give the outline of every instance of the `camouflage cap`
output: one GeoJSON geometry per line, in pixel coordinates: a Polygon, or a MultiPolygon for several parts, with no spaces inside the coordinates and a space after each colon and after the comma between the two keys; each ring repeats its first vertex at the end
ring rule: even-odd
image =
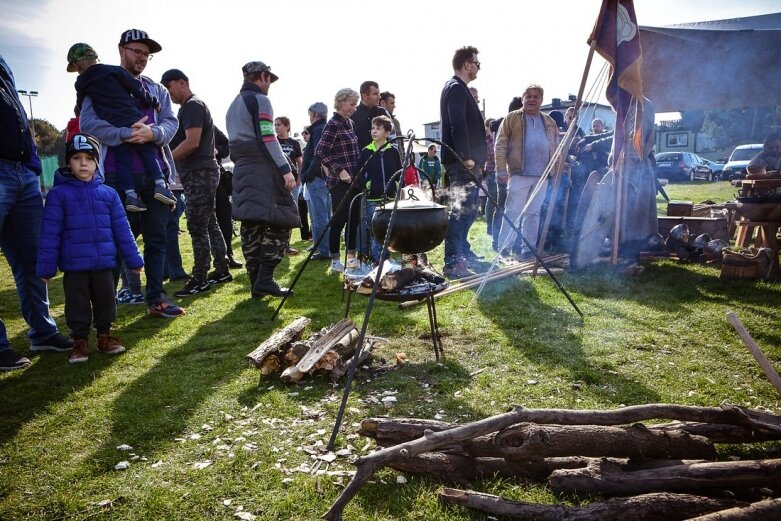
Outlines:
{"type": "Polygon", "coordinates": [[[246,64],[242,67],[242,71],[246,76],[246,74],[262,72],[268,72],[272,83],[278,80],[278,76],[271,72],[271,67],[267,65],[261,61],[254,61],[246,64]]]}
{"type": "Polygon", "coordinates": [[[98,55],[94,49],[89,45],[85,43],[76,43],[70,47],[67,56],[68,65],[66,70],[69,72],[76,72],[77,70],[76,62],[89,59],[98,59],[98,55]]]}

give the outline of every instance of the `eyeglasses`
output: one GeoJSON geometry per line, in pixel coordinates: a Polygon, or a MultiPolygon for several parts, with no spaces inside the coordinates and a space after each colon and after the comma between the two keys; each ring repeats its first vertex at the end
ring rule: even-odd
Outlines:
{"type": "Polygon", "coordinates": [[[148,60],[152,60],[154,56],[148,52],[145,52],[139,49],[133,48],[131,48],[126,46],[122,48],[130,51],[134,54],[136,58],[145,58],[148,60]]]}
{"type": "Polygon", "coordinates": [[[481,67],[481,63],[478,61],[469,61],[469,63],[474,63],[479,71],[481,67]]]}

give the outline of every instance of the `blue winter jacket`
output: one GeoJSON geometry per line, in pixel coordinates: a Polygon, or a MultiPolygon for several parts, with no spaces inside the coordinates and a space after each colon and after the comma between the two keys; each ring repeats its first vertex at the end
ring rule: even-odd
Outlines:
{"type": "Polygon", "coordinates": [[[81,272],[114,269],[117,263],[117,249],[129,268],[134,269],[143,267],[143,261],[131,231],[125,211],[115,190],[103,184],[101,177],[96,174],[92,181],[82,181],[75,178],[67,168],[60,168],[55,175],[54,188],[47,194],[43,214],[36,274],[42,278],[52,278],[57,272],[57,268],[64,272],[81,272]]]}

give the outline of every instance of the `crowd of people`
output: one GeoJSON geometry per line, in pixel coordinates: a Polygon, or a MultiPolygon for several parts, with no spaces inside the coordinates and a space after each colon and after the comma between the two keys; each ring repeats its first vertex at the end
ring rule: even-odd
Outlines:
{"type": "MultiPolygon", "coordinates": [[[[239,221],[240,242],[252,298],[288,296],[293,292],[277,283],[273,274],[284,256],[299,253],[290,246],[291,231],[298,227],[302,239],[311,241],[311,260],[329,260],[331,273],[358,272],[379,262],[380,247],[367,231],[375,208],[403,182],[429,182],[446,192],[450,213],[444,248],[444,274],[452,279],[470,276],[481,258],[472,249],[467,236],[477,217],[481,185],[487,189],[486,229],[497,252],[527,259],[536,243],[544,194],[532,191],[555,151],[567,122],[542,113],[543,87],[530,84],[501,121],[484,120],[476,88],[469,86],[481,69],[476,47],[456,49],[452,61],[454,75],[443,86],[440,104],[442,131],[441,160],[433,143],[419,160],[408,158],[415,181],[392,178],[404,165],[401,127],[394,115],[395,95],[366,80],[357,91],[346,87],[335,93],[331,118],[327,105],[319,100],[308,106],[309,124],[304,130],[305,148],[291,134],[289,117],[275,116],[268,92],[278,77],[263,61],[251,61],[241,68],[243,83],[226,114],[226,136],[215,125],[208,105],[193,92],[188,76],[179,69],[167,70],[157,82],[142,74],[152,56],[163,48],[143,30],[129,29],[119,36],[119,66],[101,65],[97,52],[88,43],[73,44],[67,55],[67,71],[76,72],[77,122],[69,125],[65,166],[58,171],[44,208],[38,177],[41,167],[23,106],[17,96],[12,72],[0,56],[0,133],[0,195],[0,245],[11,267],[33,351],[70,351],[70,363],[88,360],[90,330],[95,327],[98,352],[116,354],[126,349],[111,331],[117,304],[146,304],[149,316],[173,319],[185,315],[185,309],[166,295],[163,284],[166,279],[185,283],[173,295],[181,300],[234,280],[230,270],[243,267],[232,252],[233,221],[239,221]],[[60,333],[50,315],[46,284],[59,271],[64,272],[65,318],[72,338],[60,333]],[[179,252],[180,218],[184,212],[192,246],[193,266],[187,274],[179,252]],[[231,173],[220,162],[229,156],[234,165],[231,173]],[[136,238],[143,237],[143,255],[136,245],[136,238]],[[146,289],[141,291],[141,269],[146,277],[146,289]],[[346,263],[341,261],[343,237],[346,263]]],[[[31,361],[10,348],[4,324],[0,320],[0,370],[25,368],[31,361]]],[[[595,139],[581,142],[576,152],[596,156],[609,136],[596,135],[595,139]]]]}

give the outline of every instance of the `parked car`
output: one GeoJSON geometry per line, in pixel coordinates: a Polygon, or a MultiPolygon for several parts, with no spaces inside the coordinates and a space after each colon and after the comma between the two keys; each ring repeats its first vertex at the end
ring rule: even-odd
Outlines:
{"type": "Polygon", "coordinates": [[[699,179],[712,180],[712,170],[702,161],[704,160],[695,154],[688,152],[663,152],[655,156],[657,168],[656,172],[657,178],[665,178],[671,181],[675,180],[682,181],[699,179]]]}
{"type": "Polygon", "coordinates": [[[702,158],[706,165],[711,169],[713,176],[713,180],[718,180],[722,179],[722,174],[724,166],[724,163],[715,162],[710,160],[706,158],[702,158]]]}
{"type": "Polygon", "coordinates": [[[731,181],[731,180],[744,178],[746,173],[746,168],[753,157],[762,151],[763,146],[760,142],[759,144],[752,144],[740,145],[735,148],[731,154],[728,161],[725,165],[722,172],[722,179],[731,181]]]}

